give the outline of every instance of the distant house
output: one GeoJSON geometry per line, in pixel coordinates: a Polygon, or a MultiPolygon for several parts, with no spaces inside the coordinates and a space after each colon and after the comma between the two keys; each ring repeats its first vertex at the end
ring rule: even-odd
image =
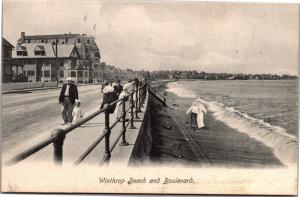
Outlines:
{"type": "Polygon", "coordinates": [[[12,49],[15,47],[4,38],[2,38],[2,82],[11,82],[12,80],[13,75],[12,66],[12,49]]]}
{"type": "Polygon", "coordinates": [[[21,32],[21,38],[17,40],[18,44],[15,53],[14,60],[16,60],[16,68],[20,68],[21,72],[25,74],[28,78],[28,81],[53,81],[57,80],[61,83],[65,77],[71,76],[76,82],[83,83],[92,82],[94,70],[100,67],[100,60],[101,58],[99,49],[95,41],[95,37],[84,34],[70,34],[72,33],[64,34],[40,35],[25,35],[25,32],[21,32]]]}

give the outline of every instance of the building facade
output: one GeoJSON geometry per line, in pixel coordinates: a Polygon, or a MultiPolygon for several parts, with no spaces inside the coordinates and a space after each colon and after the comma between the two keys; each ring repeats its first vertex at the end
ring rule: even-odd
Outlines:
{"type": "Polygon", "coordinates": [[[72,77],[76,83],[87,83],[93,81],[93,71],[100,63],[101,58],[99,48],[95,42],[95,38],[91,36],[87,36],[84,34],[70,34],[40,35],[26,36],[23,31],[13,54],[14,65],[16,72],[20,72],[28,78],[28,82],[49,81],[55,81],[62,82],[67,77],[72,77]]]}
{"type": "Polygon", "coordinates": [[[2,38],[2,82],[11,82],[13,78],[12,61],[12,49],[15,47],[4,38],[2,38]]]}

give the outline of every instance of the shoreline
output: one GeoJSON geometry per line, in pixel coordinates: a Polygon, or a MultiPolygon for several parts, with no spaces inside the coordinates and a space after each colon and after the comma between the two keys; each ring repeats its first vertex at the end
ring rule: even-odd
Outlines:
{"type": "MultiPolygon", "coordinates": [[[[168,83],[163,83],[156,88],[160,93],[167,92],[166,101],[167,99],[167,105],[174,109],[160,110],[158,111],[166,116],[172,116],[178,124],[183,126],[179,129],[190,137],[189,143],[196,147],[197,150],[201,152],[197,157],[198,161],[191,162],[196,165],[224,166],[229,167],[250,168],[280,167],[286,166],[275,156],[272,149],[256,139],[252,138],[248,135],[230,127],[213,116],[213,112],[209,111],[204,117],[204,121],[206,128],[194,131],[190,127],[190,119],[184,114],[192,102],[193,98],[184,97],[180,97],[171,92],[167,91],[166,84],[168,83]]],[[[167,136],[162,133],[159,137],[163,139],[167,139],[167,136]]],[[[183,157],[188,157],[191,155],[183,155],[183,157]]],[[[163,162],[165,158],[161,158],[163,162]]],[[[172,125],[175,127],[174,122],[172,125]]],[[[164,149],[160,150],[164,152],[164,149]]]]}

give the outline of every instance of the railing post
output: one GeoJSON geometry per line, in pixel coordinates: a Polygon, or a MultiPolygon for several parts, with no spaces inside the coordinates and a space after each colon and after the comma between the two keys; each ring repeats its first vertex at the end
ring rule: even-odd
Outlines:
{"type": "Polygon", "coordinates": [[[147,86],[146,82],[144,85],[143,83],[142,94],[142,104],[146,103],[145,102],[146,92],[146,84],[147,86]]]}
{"type": "Polygon", "coordinates": [[[136,97],[135,104],[135,119],[139,119],[138,114],[139,110],[138,109],[138,86],[136,86],[137,89],[135,91],[135,99],[136,97]]]}
{"type": "Polygon", "coordinates": [[[52,131],[51,136],[51,137],[55,136],[55,138],[53,142],[54,152],[54,161],[55,163],[60,165],[62,164],[63,156],[63,144],[65,137],[65,135],[64,130],[60,129],[56,129],[52,131]]]}
{"type": "Polygon", "coordinates": [[[130,99],[131,109],[130,111],[131,115],[131,120],[129,121],[131,121],[130,125],[130,129],[135,129],[135,126],[133,125],[134,115],[133,108],[134,106],[133,93],[130,95],[130,99]]]}
{"type": "Polygon", "coordinates": [[[111,132],[109,124],[109,110],[108,112],[109,105],[107,104],[104,106],[105,110],[105,127],[104,132],[106,132],[105,137],[105,150],[106,158],[104,162],[108,162],[109,161],[111,156],[110,149],[110,136],[111,132]]]}
{"type": "Polygon", "coordinates": [[[125,125],[126,120],[126,116],[125,103],[125,99],[123,99],[122,102],[122,143],[121,141],[120,146],[125,146],[129,145],[126,141],[126,123],[125,125]]]}
{"type": "Polygon", "coordinates": [[[141,109],[141,105],[142,105],[141,99],[142,93],[141,92],[141,88],[140,87],[142,86],[140,86],[138,91],[139,93],[138,99],[139,98],[138,100],[140,101],[138,101],[139,105],[138,109],[140,113],[141,111],[142,113],[141,109]]]}

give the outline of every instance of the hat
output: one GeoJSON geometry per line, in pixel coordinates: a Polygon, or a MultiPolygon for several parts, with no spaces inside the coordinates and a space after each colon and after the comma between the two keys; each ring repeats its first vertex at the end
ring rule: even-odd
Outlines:
{"type": "Polygon", "coordinates": [[[197,102],[201,102],[201,100],[199,96],[197,96],[195,101],[197,102]]]}
{"type": "Polygon", "coordinates": [[[67,81],[72,81],[72,78],[71,77],[67,77],[66,80],[67,81]]]}

